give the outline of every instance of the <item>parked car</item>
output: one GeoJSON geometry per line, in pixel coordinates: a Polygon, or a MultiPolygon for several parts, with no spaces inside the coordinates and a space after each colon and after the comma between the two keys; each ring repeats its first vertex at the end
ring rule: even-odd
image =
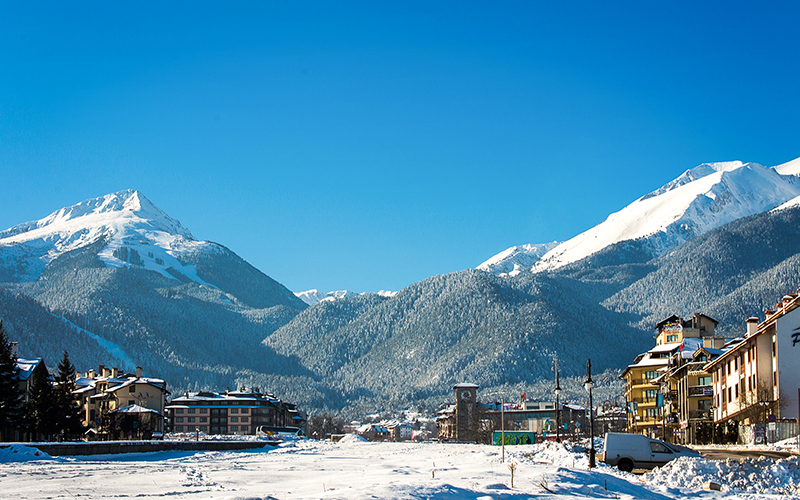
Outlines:
{"type": "Polygon", "coordinates": [[[629,472],[635,469],[650,469],[663,465],[672,460],[679,457],[700,457],[699,453],[693,449],[678,445],[667,443],[660,440],[649,438],[643,435],[622,433],[606,433],[602,461],[612,466],[617,466],[620,470],[629,472]]]}

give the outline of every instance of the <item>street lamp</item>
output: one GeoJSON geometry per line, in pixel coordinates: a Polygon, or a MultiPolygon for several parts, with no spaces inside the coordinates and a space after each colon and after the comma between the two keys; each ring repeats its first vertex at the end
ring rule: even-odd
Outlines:
{"type": "Polygon", "coordinates": [[[501,398],[501,444],[502,442],[501,449],[501,463],[504,463],[504,446],[505,442],[504,429],[504,395],[501,398]]]}
{"type": "Polygon", "coordinates": [[[560,387],[559,378],[559,372],[557,368],[557,360],[553,360],[556,364],[556,387],[554,391],[556,398],[556,421],[557,439],[558,444],[561,442],[560,435],[560,402],[559,398],[562,391],[560,387]]]}
{"type": "Polygon", "coordinates": [[[504,450],[505,440],[504,417],[505,395],[504,393],[490,393],[485,396],[492,396],[501,395],[501,447],[501,462],[504,463],[504,457],[505,455],[504,450]]]}
{"type": "Polygon", "coordinates": [[[594,437],[593,427],[592,394],[593,382],[591,376],[591,360],[588,358],[587,365],[587,378],[584,384],[585,389],[589,392],[589,418],[590,438],[589,467],[592,468],[596,466],[595,458],[594,437]]]}

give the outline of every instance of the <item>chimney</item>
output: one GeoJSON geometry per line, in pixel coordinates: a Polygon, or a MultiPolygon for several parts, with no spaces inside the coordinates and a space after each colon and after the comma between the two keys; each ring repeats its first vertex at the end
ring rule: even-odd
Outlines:
{"type": "Polygon", "coordinates": [[[139,366],[137,366],[136,369],[136,376],[137,378],[141,378],[142,376],[142,368],[139,366]]]}
{"type": "Polygon", "coordinates": [[[19,342],[11,342],[11,352],[12,358],[18,358],[19,348],[19,342]]]}
{"type": "Polygon", "coordinates": [[[91,369],[86,373],[87,378],[92,379],[92,380],[95,379],[95,371],[92,369],[91,369]]]}
{"type": "Polygon", "coordinates": [[[118,368],[111,368],[112,378],[117,378],[119,374],[119,372],[118,368]]]}
{"type": "Polygon", "coordinates": [[[746,319],[746,326],[747,329],[745,337],[749,337],[755,334],[757,330],[759,321],[757,317],[750,317],[746,319]]]}
{"type": "Polygon", "coordinates": [[[100,377],[104,377],[105,375],[105,365],[99,365],[98,370],[98,376],[100,377]]]}

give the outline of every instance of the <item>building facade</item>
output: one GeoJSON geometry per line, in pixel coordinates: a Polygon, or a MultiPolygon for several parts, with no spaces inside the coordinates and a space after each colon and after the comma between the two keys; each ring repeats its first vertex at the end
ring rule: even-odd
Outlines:
{"type": "Polygon", "coordinates": [[[255,388],[249,391],[244,388],[238,391],[220,393],[210,392],[187,393],[183,396],[171,400],[166,407],[167,425],[169,432],[182,432],[212,434],[252,435],[261,432],[296,432],[305,433],[306,423],[306,416],[297,409],[297,405],[282,401],[271,394],[266,394],[255,388]]]}
{"type": "Polygon", "coordinates": [[[142,376],[142,368],[137,366],[135,374],[124,373],[116,368],[110,368],[100,365],[97,371],[92,370],[76,377],[74,396],[81,410],[82,424],[88,428],[88,436],[100,439],[116,439],[122,437],[140,437],[149,438],[151,433],[163,433],[165,402],[168,391],[164,380],[142,376]],[[142,423],[142,418],[146,418],[147,430],[135,425],[135,432],[121,424],[129,419],[132,413],[138,413],[136,424],[142,423]]]}
{"type": "Polygon", "coordinates": [[[702,358],[712,351],[723,348],[726,340],[715,336],[717,321],[703,314],[697,313],[687,320],[674,315],[656,324],[655,347],[637,357],[632,364],[625,368],[620,376],[626,383],[626,397],[628,412],[628,432],[639,433],[673,442],[682,434],[681,429],[687,429],[691,414],[696,419],[702,418],[702,409],[708,407],[712,394],[704,394],[703,384],[709,382],[697,372],[702,370],[702,358]],[[689,387],[693,388],[689,397],[689,387]],[[706,351],[698,352],[702,347],[706,351]],[[693,357],[697,352],[697,360],[693,357]],[[680,420],[682,414],[685,418],[680,420]]]}
{"type": "Polygon", "coordinates": [[[776,307],[765,312],[765,318],[760,324],[758,318],[748,318],[745,337],[729,350],[706,366],[706,370],[712,375],[714,404],[714,422],[721,423],[734,420],[746,425],[753,424],[763,425],[769,421],[797,419],[800,414],[798,395],[800,388],[800,294],[792,293],[783,297],[776,307]]]}

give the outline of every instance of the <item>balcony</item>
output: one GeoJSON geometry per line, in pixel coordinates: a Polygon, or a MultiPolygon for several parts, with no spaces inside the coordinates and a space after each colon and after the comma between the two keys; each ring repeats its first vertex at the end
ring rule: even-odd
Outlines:
{"type": "Polygon", "coordinates": [[[690,410],[689,413],[689,420],[705,420],[709,421],[713,420],[712,410],[690,410]]]}
{"type": "Polygon", "coordinates": [[[630,379],[629,382],[630,386],[634,386],[647,385],[655,386],[658,385],[654,383],[649,379],[643,379],[639,378],[641,379],[630,379]]]}
{"type": "Polygon", "coordinates": [[[713,396],[713,387],[710,385],[705,385],[703,386],[692,386],[688,387],[688,397],[709,397],[713,396]]]}

